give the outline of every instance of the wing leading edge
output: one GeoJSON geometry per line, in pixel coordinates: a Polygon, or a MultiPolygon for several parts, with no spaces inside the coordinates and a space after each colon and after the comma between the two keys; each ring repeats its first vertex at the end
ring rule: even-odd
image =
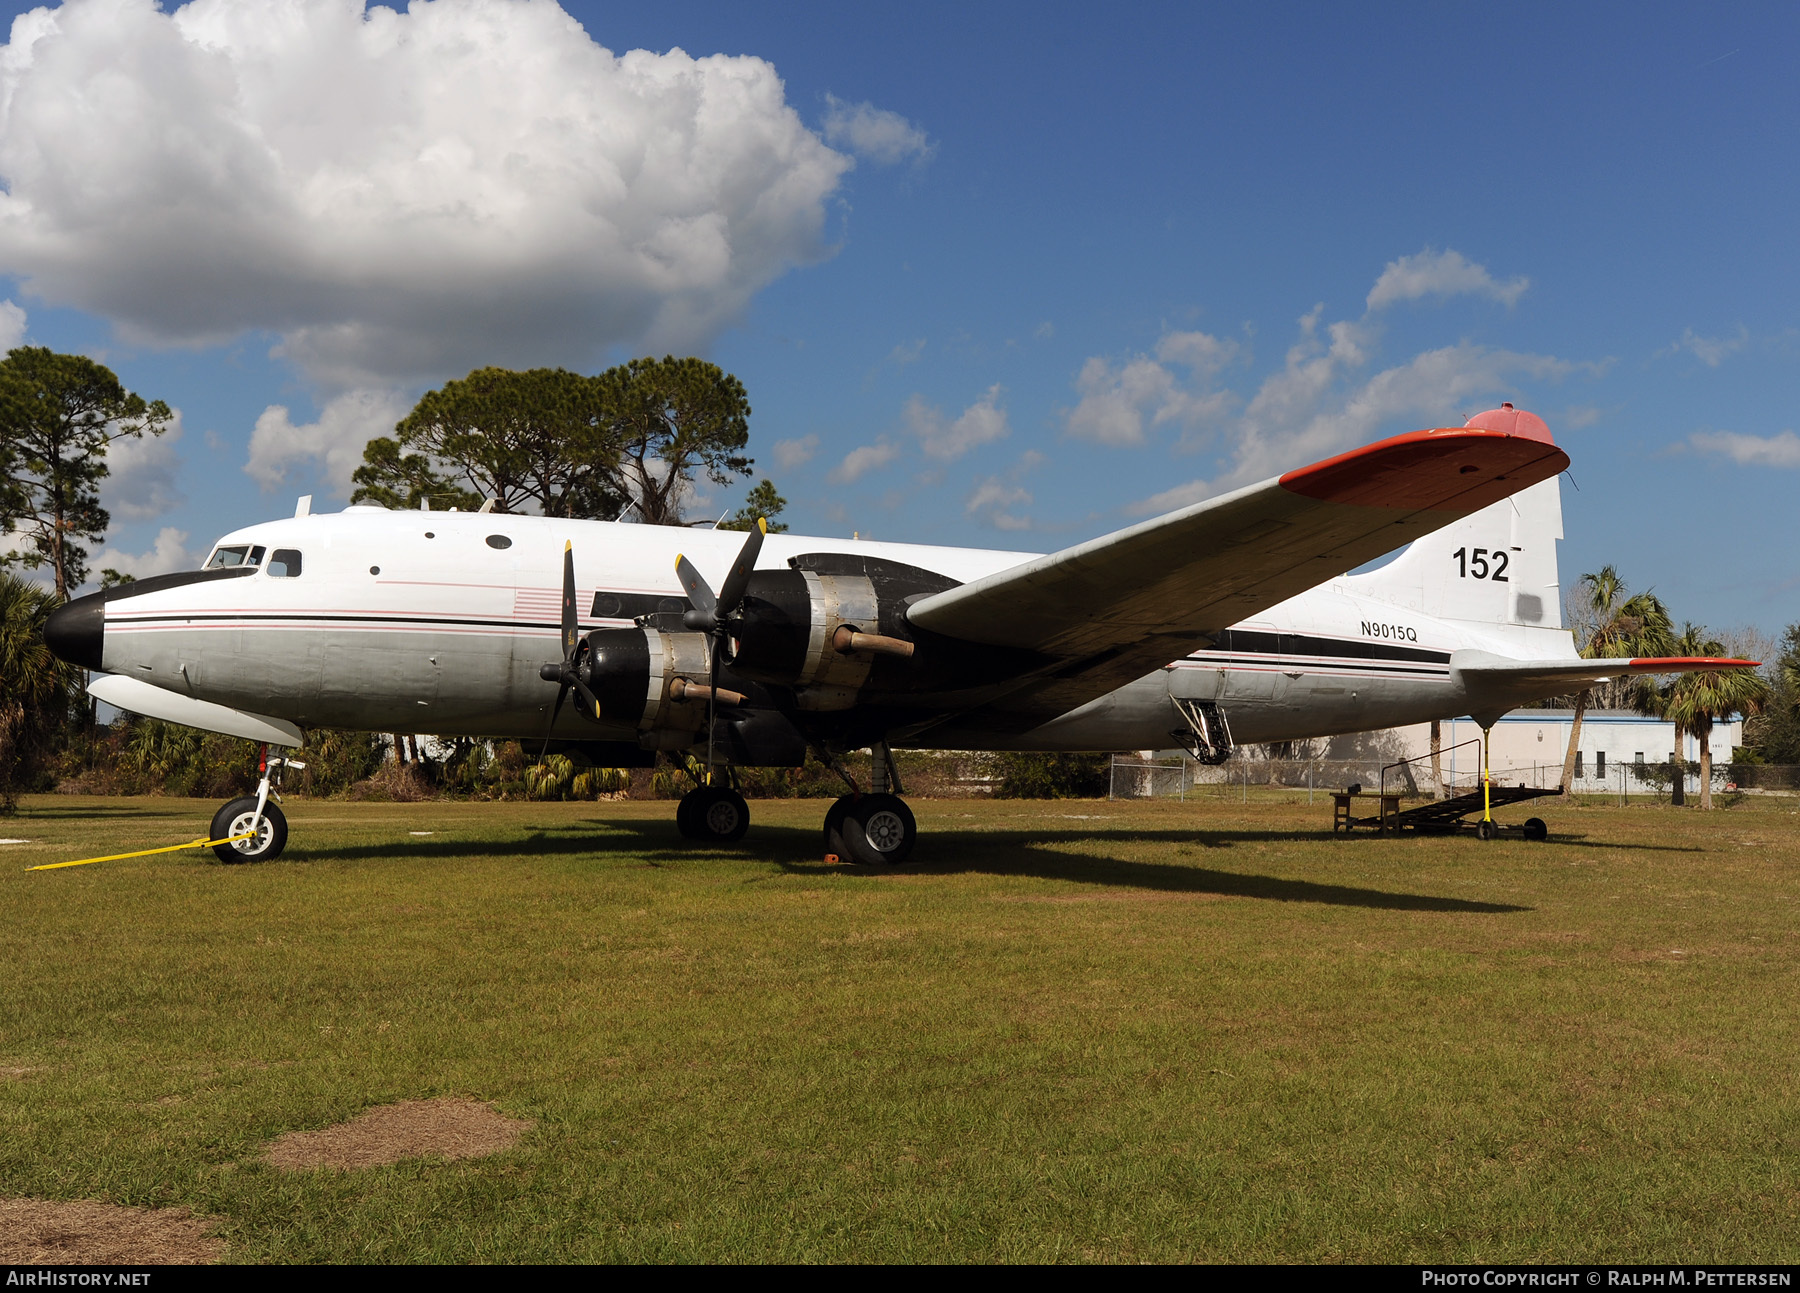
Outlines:
{"type": "Polygon", "coordinates": [[[1562,471],[1570,462],[1538,420],[1522,416],[1505,430],[1478,426],[1424,430],[1396,436],[927,597],[911,606],[907,617],[920,629],[967,641],[1032,649],[1055,662],[982,711],[982,719],[1017,728],[1048,720],[1177,658],[1213,633],[1562,471]]]}

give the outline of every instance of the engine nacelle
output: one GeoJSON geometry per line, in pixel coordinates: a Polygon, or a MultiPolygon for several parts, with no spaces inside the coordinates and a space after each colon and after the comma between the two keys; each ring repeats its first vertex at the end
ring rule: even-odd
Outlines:
{"type": "Polygon", "coordinates": [[[608,721],[633,723],[641,733],[661,733],[650,743],[654,748],[679,749],[691,744],[706,721],[707,703],[701,696],[688,694],[687,683],[705,683],[710,673],[709,638],[703,633],[642,628],[598,630],[587,635],[587,651],[581,666],[584,679],[599,701],[602,714],[608,721]]]}
{"type": "Polygon", "coordinates": [[[763,571],[752,575],[743,604],[729,620],[734,673],[794,690],[797,705],[804,710],[821,711],[849,709],[881,659],[910,658],[913,647],[904,612],[907,598],[951,588],[956,581],[917,567],[842,554],[816,554],[792,558],[789,571],[763,571]]]}

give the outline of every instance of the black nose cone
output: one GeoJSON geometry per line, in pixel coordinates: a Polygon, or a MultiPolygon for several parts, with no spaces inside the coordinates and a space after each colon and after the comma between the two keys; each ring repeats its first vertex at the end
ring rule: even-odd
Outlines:
{"type": "Polygon", "coordinates": [[[45,623],[44,638],[46,646],[63,661],[89,669],[102,669],[105,593],[96,593],[78,598],[52,612],[45,623]]]}

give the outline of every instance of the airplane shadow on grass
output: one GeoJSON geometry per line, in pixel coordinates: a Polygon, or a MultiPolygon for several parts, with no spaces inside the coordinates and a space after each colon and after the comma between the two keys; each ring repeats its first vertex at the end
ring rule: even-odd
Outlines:
{"type": "MultiPolygon", "coordinates": [[[[900,867],[877,868],[824,864],[817,828],[757,826],[743,844],[714,849],[681,840],[672,821],[632,819],[530,828],[524,837],[504,840],[409,840],[328,850],[291,849],[281,862],[421,859],[462,860],[481,857],[571,857],[629,853],[641,866],[658,867],[748,857],[777,866],[786,874],[865,878],[975,873],[999,876],[1024,876],[1111,887],[1408,911],[1497,914],[1529,911],[1530,907],[1292,879],[1198,866],[1177,857],[1166,863],[1148,863],[1068,849],[1071,840],[1091,838],[1080,833],[935,830],[923,835],[914,861],[900,867]]],[[[1205,832],[1120,830],[1104,832],[1109,841],[1227,849],[1236,841],[1313,843],[1319,835],[1305,832],[1205,832]]]]}

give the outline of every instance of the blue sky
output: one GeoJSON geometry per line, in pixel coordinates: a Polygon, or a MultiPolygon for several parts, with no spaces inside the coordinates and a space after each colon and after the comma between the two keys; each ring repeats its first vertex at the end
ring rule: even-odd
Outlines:
{"type": "MultiPolygon", "coordinates": [[[[38,18],[35,45],[14,33],[0,143],[0,266],[30,342],[101,356],[135,389],[181,408],[181,439],[121,463],[109,556],[145,572],[201,554],[217,532],[338,491],[355,446],[425,388],[481,362],[603,365],[652,348],[699,352],[743,378],[754,404],[752,450],[801,531],[1044,550],[1394,432],[1451,422],[1506,399],[1542,414],[1573,458],[1563,578],[1611,562],[1686,619],[1774,631],[1800,618],[1790,499],[1800,474],[1793,401],[1800,351],[1793,76],[1800,16],[1792,6],[1133,6],[563,5],[585,36],[544,5],[443,0],[385,25],[360,21],[354,4],[198,5],[184,18],[127,0],[84,0],[38,18]],[[686,117],[677,75],[747,90],[741,118],[672,145],[686,117]],[[597,198],[580,171],[597,153],[655,160],[661,147],[681,154],[675,180],[648,163],[597,198]],[[519,101],[600,105],[564,142],[536,137],[519,101]],[[595,46],[647,50],[626,112],[595,46]],[[448,54],[383,64],[428,15],[448,54]],[[595,250],[595,207],[655,256],[595,250]],[[392,229],[465,200],[488,218],[392,229]],[[734,254],[729,268],[708,259],[714,217],[734,254]]],[[[707,487],[690,514],[734,506],[741,491],[707,487]]]]}

